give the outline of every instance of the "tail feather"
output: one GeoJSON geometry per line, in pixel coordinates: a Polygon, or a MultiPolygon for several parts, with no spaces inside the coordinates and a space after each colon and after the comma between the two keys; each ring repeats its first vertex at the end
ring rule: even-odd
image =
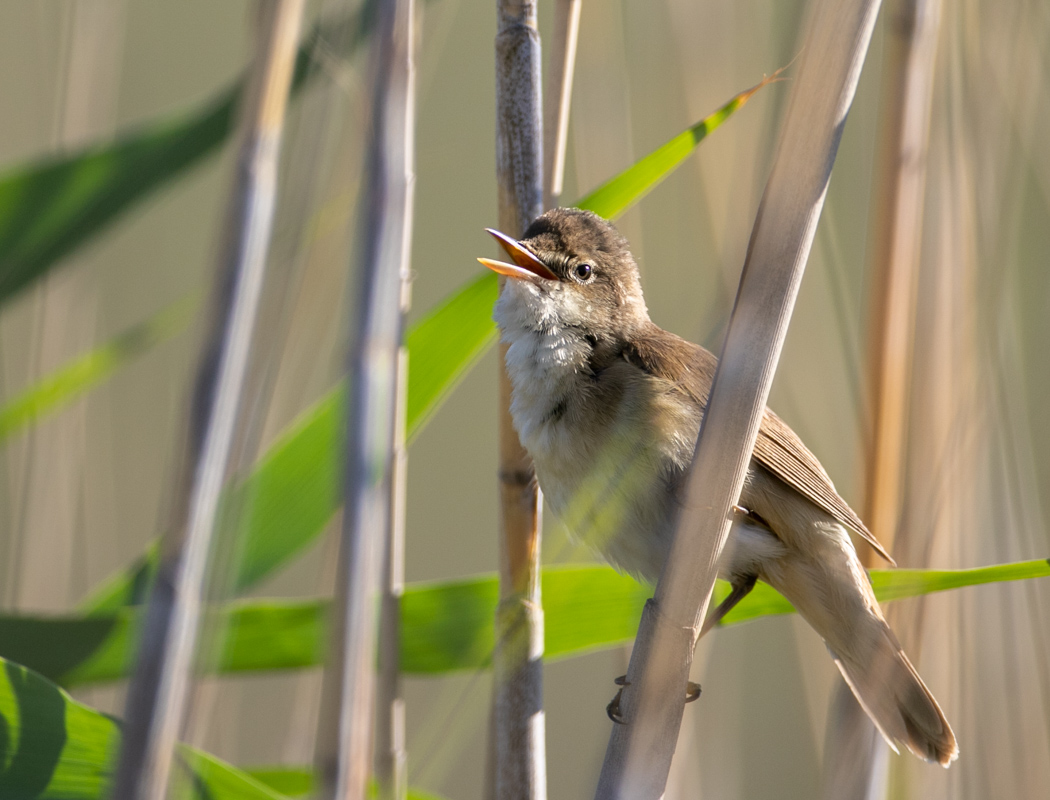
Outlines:
{"type": "Polygon", "coordinates": [[[828,526],[821,535],[810,540],[811,555],[803,557],[796,553],[764,561],[760,576],[784,595],[824,640],[844,677],[860,704],[893,749],[900,743],[917,756],[947,767],[958,755],[957,743],[953,732],[938,704],[908,659],[882,615],[869,583],[844,530],[837,526],[828,526]]]}
{"type": "Polygon", "coordinates": [[[901,743],[917,756],[946,767],[958,757],[958,747],[953,731],[935,699],[895,640],[887,625],[871,658],[864,663],[842,658],[833,653],[837,665],[861,705],[892,748],[896,751],[896,743],[901,743]]]}

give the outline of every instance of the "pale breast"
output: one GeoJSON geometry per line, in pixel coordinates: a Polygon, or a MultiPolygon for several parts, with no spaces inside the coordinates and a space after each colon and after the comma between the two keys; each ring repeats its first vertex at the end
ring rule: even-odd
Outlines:
{"type": "Polygon", "coordinates": [[[521,440],[533,459],[547,506],[578,539],[582,540],[619,568],[650,581],[656,581],[669,547],[674,513],[673,480],[688,463],[699,422],[699,413],[681,402],[668,386],[622,360],[596,374],[587,365],[591,345],[571,332],[521,331],[503,338],[510,343],[506,363],[513,385],[512,414],[521,440]]]}

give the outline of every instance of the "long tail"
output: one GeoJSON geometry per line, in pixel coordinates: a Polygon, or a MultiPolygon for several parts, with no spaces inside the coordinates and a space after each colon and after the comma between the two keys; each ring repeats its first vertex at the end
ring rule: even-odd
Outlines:
{"type": "Polygon", "coordinates": [[[832,650],[836,664],[861,705],[891,746],[898,742],[903,743],[915,755],[946,767],[958,757],[958,747],[953,731],[938,704],[899,645],[887,624],[881,620],[883,631],[869,658],[863,663],[842,657],[832,650]]]}
{"type": "Polygon", "coordinates": [[[825,550],[816,558],[786,557],[767,570],[766,580],[785,596],[824,639],[846,681],[868,715],[893,749],[899,742],[920,758],[947,766],[959,755],[956,738],[939,705],[915,670],[883,617],[853,548],[836,546],[825,550]]]}

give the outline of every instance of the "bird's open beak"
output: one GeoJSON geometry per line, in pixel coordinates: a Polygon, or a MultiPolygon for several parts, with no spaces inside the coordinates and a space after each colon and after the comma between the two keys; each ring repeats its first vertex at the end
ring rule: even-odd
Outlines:
{"type": "Polygon", "coordinates": [[[511,237],[493,229],[486,229],[500,244],[514,262],[510,264],[485,258],[477,258],[480,263],[498,273],[513,278],[529,280],[535,282],[537,278],[547,280],[557,280],[557,276],[537,257],[511,237]]]}

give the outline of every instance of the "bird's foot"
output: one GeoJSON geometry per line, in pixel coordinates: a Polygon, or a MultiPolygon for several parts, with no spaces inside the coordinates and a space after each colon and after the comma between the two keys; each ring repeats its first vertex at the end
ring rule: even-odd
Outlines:
{"type": "MultiPolygon", "coordinates": [[[[620,688],[611,702],[607,705],[606,710],[610,720],[617,724],[625,724],[625,720],[621,714],[620,703],[622,696],[623,688],[630,685],[625,675],[617,677],[614,681],[620,688]]],[[[690,681],[688,681],[686,690],[685,703],[690,703],[696,701],[701,696],[702,690],[700,684],[690,681]]]]}
{"type": "Polygon", "coordinates": [[[686,697],[685,702],[689,703],[693,702],[699,698],[702,692],[700,684],[691,681],[687,682],[686,697]]]}
{"type": "Polygon", "coordinates": [[[620,702],[623,692],[623,688],[629,685],[626,679],[626,675],[615,678],[614,683],[621,687],[617,692],[615,696],[606,707],[607,714],[611,721],[617,724],[626,724],[622,716],[620,709],[620,702]]]}

